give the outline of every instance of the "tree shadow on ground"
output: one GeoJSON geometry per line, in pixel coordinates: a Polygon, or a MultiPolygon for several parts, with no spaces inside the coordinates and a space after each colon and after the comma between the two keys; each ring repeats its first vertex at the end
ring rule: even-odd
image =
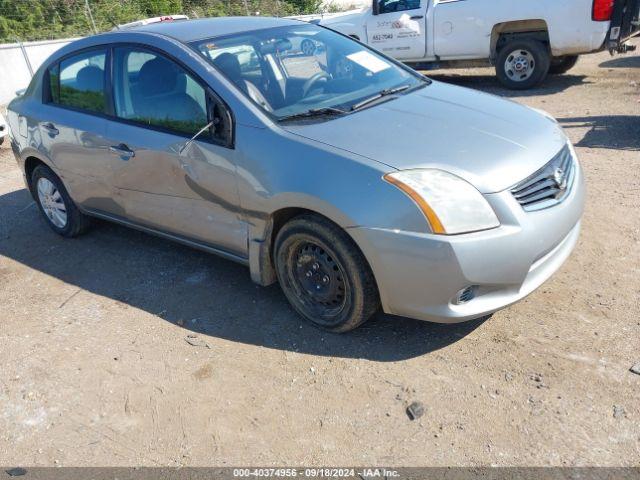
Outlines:
{"type": "Polygon", "coordinates": [[[617,150],[640,150],[640,116],[622,115],[611,115],[607,116],[574,117],[566,118],[559,118],[558,120],[564,129],[587,128],[587,132],[581,140],[575,144],[579,147],[598,148],[617,150]]]}
{"type": "MultiPolygon", "coordinates": [[[[477,321],[454,325],[439,325],[380,314],[356,331],[343,335],[325,333],[303,321],[290,307],[278,286],[260,287],[251,282],[247,268],[227,260],[133,230],[104,222],[97,222],[92,232],[75,239],[64,239],[52,232],[45,224],[26,189],[0,195],[0,255],[86,291],[109,298],[155,315],[164,320],[201,334],[268,348],[334,357],[361,358],[382,362],[405,360],[443,348],[466,336],[483,322],[477,321]]],[[[61,299],[61,309],[67,299],[61,299]]]]}

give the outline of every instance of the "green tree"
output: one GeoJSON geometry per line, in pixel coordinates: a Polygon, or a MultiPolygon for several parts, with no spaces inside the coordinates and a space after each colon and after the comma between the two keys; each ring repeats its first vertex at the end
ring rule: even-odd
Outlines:
{"type": "MultiPolygon", "coordinates": [[[[321,0],[89,0],[88,3],[98,32],[108,31],[117,25],[149,17],[173,14],[185,14],[191,17],[200,17],[255,14],[280,16],[315,13],[321,10],[321,0]]],[[[94,31],[88,14],[86,0],[0,0],[0,42],[11,43],[17,40],[28,41],[89,35],[94,31]]]]}

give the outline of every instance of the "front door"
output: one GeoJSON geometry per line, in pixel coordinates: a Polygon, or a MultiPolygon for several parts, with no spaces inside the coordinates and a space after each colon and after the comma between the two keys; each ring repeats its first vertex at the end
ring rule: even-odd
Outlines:
{"type": "Polygon", "coordinates": [[[404,60],[419,60],[424,58],[426,54],[426,22],[425,13],[427,0],[417,0],[374,0],[377,4],[377,14],[368,17],[367,24],[367,43],[374,48],[394,58],[404,60]]]}
{"type": "Polygon", "coordinates": [[[113,184],[117,192],[116,199],[122,205],[126,219],[152,228],[203,242],[242,255],[247,254],[247,228],[240,218],[233,148],[228,143],[228,118],[221,113],[224,106],[209,95],[201,83],[176,63],[160,54],[136,47],[114,48],[113,69],[114,102],[116,119],[107,123],[107,136],[111,144],[111,154],[116,160],[113,170],[113,184]],[[214,117],[219,118],[216,127],[204,131],[194,142],[187,142],[214,117]]]}

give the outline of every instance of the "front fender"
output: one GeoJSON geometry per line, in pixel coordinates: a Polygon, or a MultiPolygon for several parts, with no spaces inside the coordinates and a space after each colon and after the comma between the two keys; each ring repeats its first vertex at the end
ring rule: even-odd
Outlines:
{"type": "Polygon", "coordinates": [[[237,125],[237,173],[241,215],[248,225],[250,266],[253,280],[265,285],[276,278],[272,275],[264,273],[269,269],[269,256],[274,214],[284,209],[304,209],[324,216],[347,231],[354,227],[397,229],[406,231],[427,232],[429,228],[424,216],[410,198],[394,186],[383,180],[383,174],[393,171],[391,167],[340,149],[282,130],[277,127],[259,129],[237,125]]]}

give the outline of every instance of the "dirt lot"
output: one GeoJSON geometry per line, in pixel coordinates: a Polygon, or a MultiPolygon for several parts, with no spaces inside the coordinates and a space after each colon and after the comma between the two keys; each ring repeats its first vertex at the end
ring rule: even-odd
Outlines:
{"type": "Polygon", "coordinates": [[[640,356],[640,55],[616,58],[603,54],[585,57],[569,75],[551,78],[542,88],[521,94],[500,89],[490,70],[438,72],[435,78],[498,94],[550,112],[558,118],[577,147],[588,179],[589,196],[580,243],[567,264],[546,284],[526,300],[484,321],[447,327],[382,315],[356,332],[341,336],[325,334],[299,321],[277,286],[262,289],[251,283],[247,269],[236,264],[121,227],[100,223],[87,235],[72,241],[59,238],[46,227],[23,186],[18,168],[5,144],[0,162],[0,465],[348,465],[640,465],[640,376],[628,371],[640,356]],[[410,422],[404,408],[415,400],[426,406],[424,417],[410,422]]]}

